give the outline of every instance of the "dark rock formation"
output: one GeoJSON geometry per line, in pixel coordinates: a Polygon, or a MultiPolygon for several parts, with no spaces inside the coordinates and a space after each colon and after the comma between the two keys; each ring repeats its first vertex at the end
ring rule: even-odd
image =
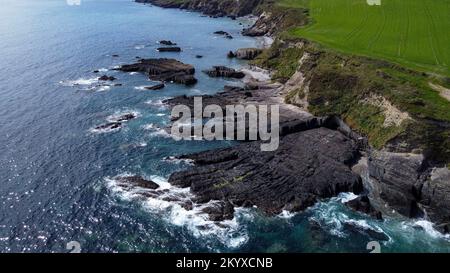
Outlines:
{"type": "Polygon", "coordinates": [[[199,58],[203,58],[203,56],[201,55],[197,55],[194,57],[199,58]]]}
{"type": "Polygon", "coordinates": [[[369,197],[367,195],[363,195],[356,198],[346,203],[347,206],[356,211],[358,211],[369,215],[377,219],[382,220],[382,214],[381,212],[376,210],[371,204],[369,197]]]}
{"type": "Polygon", "coordinates": [[[234,69],[223,66],[214,66],[212,69],[206,70],[203,72],[205,73],[211,77],[220,77],[235,78],[240,79],[245,77],[245,75],[243,72],[239,71],[237,71],[234,69]]]}
{"type": "Polygon", "coordinates": [[[163,52],[181,52],[181,48],[179,47],[160,47],[156,49],[158,50],[156,51],[163,52]]]}
{"type": "Polygon", "coordinates": [[[117,182],[118,182],[118,186],[125,188],[138,187],[146,189],[154,189],[152,190],[159,188],[159,185],[153,181],[147,180],[139,176],[123,176],[125,177],[120,177],[116,178],[117,182]]]}
{"type": "Polygon", "coordinates": [[[119,57],[119,55],[117,54],[113,54],[112,57],[119,57]]]}
{"type": "Polygon", "coordinates": [[[210,220],[215,221],[231,220],[234,216],[234,206],[228,201],[222,201],[214,203],[213,204],[209,206],[202,209],[202,212],[207,213],[209,216],[210,220]]]}
{"type": "Polygon", "coordinates": [[[136,116],[136,115],[132,113],[127,113],[129,114],[125,114],[118,117],[113,120],[116,122],[123,122],[131,120],[137,117],[136,116]]]}
{"type": "Polygon", "coordinates": [[[101,81],[112,81],[116,80],[116,78],[112,76],[102,75],[104,76],[99,77],[98,80],[101,81]]]}
{"type": "Polygon", "coordinates": [[[444,233],[450,233],[450,169],[443,167],[445,168],[436,168],[432,170],[430,175],[423,184],[421,192],[421,198],[420,203],[422,207],[426,212],[428,217],[434,222],[437,223],[437,228],[444,233]]]}
{"type": "Polygon", "coordinates": [[[257,48],[240,48],[242,49],[238,49],[235,53],[235,55],[238,59],[251,60],[255,59],[258,55],[262,53],[262,50],[257,48]]]}
{"type": "MultiPolygon", "coordinates": [[[[220,92],[214,95],[206,95],[202,96],[203,106],[214,104],[220,106],[223,110],[228,105],[240,104],[245,105],[249,104],[256,105],[260,104],[271,105],[271,98],[278,95],[276,87],[271,85],[248,85],[245,87],[229,86],[225,86],[224,92],[220,92]]],[[[292,111],[292,107],[284,104],[280,105],[278,99],[272,103],[279,105],[279,134],[282,136],[302,131],[318,128],[323,126],[335,130],[342,130],[334,122],[334,118],[319,118],[303,112],[292,111]]],[[[187,105],[191,110],[192,116],[194,112],[194,97],[184,96],[181,96],[163,101],[171,106],[180,105],[187,105]]],[[[245,130],[246,140],[248,140],[248,122],[246,122],[245,130]]],[[[235,126],[235,136],[237,132],[237,126],[235,126]]],[[[173,122],[178,119],[172,119],[173,122]]],[[[269,127],[271,126],[269,118],[269,127]]],[[[349,138],[353,138],[350,134],[349,138]]]]}
{"type": "Polygon", "coordinates": [[[158,84],[151,86],[144,87],[146,88],[144,89],[151,90],[159,90],[164,88],[165,86],[165,84],[161,83],[162,84],[158,84]]]}
{"type": "Polygon", "coordinates": [[[182,157],[193,159],[197,166],[192,169],[175,173],[170,177],[169,182],[180,187],[190,187],[191,191],[197,196],[197,202],[204,203],[214,200],[230,201],[234,206],[255,206],[270,215],[277,214],[284,209],[290,211],[301,211],[323,198],[328,198],[336,195],[341,192],[351,192],[358,193],[362,191],[362,183],[360,177],[351,172],[349,165],[358,155],[357,145],[351,140],[336,131],[325,128],[321,128],[290,134],[280,139],[280,148],[273,152],[261,152],[259,142],[245,143],[232,148],[204,152],[182,157]]]}
{"type": "Polygon", "coordinates": [[[160,44],[168,46],[173,46],[177,45],[177,44],[169,40],[163,40],[159,41],[160,44]]]}
{"type": "Polygon", "coordinates": [[[419,207],[417,201],[420,194],[421,182],[420,176],[422,169],[423,157],[419,155],[414,155],[406,156],[403,154],[399,154],[383,152],[374,152],[370,156],[368,161],[369,173],[372,179],[377,182],[380,188],[380,197],[399,213],[408,217],[422,217],[423,213],[419,207]]]}
{"type": "Polygon", "coordinates": [[[173,59],[160,58],[162,59],[142,59],[137,63],[128,65],[124,65],[117,69],[126,72],[142,72],[148,74],[149,78],[156,81],[171,81],[182,84],[189,85],[194,84],[198,81],[194,78],[195,68],[191,65],[183,63],[173,59]]]}

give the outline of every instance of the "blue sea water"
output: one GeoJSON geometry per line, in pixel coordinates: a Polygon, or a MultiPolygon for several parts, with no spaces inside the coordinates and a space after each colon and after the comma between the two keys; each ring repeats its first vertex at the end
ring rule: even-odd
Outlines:
{"type": "Polygon", "coordinates": [[[160,102],[166,98],[184,94],[191,95],[211,94],[221,90],[225,84],[240,84],[236,82],[209,78],[200,71],[213,65],[242,66],[246,63],[225,58],[227,52],[238,48],[255,46],[259,41],[240,35],[240,22],[224,18],[212,19],[197,13],[154,7],[135,3],[130,0],[81,0],[81,5],[69,5],[63,0],[2,0],[0,11],[0,141],[0,252],[65,252],[68,241],[79,241],[83,252],[365,252],[367,243],[376,239],[370,233],[346,229],[349,225],[385,233],[389,240],[382,244],[382,250],[389,252],[422,251],[450,251],[449,239],[435,233],[428,222],[390,219],[382,223],[350,211],[342,203],[348,194],[322,202],[301,214],[266,217],[253,210],[238,209],[235,219],[218,226],[208,221],[197,211],[189,211],[165,201],[155,199],[143,200],[117,187],[114,176],[136,174],[153,180],[175,193],[190,195],[184,190],[172,187],[165,182],[172,172],[189,167],[189,163],[170,160],[171,156],[233,145],[229,142],[174,142],[162,129],[170,123],[169,111],[160,102]],[[144,75],[124,73],[111,70],[115,66],[134,62],[137,57],[173,57],[196,66],[199,83],[192,87],[170,84],[161,91],[143,91],[141,87],[152,84],[144,75]],[[92,129],[119,114],[135,112],[139,118],[126,123],[123,129],[110,132],[98,132],[92,129]],[[157,41],[164,39],[175,41],[184,49],[181,53],[157,53],[157,41]],[[96,78],[102,74],[113,75],[122,86],[101,86],[96,78]],[[235,39],[228,39],[212,34],[218,30],[225,30],[233,35],[235,39]]]}

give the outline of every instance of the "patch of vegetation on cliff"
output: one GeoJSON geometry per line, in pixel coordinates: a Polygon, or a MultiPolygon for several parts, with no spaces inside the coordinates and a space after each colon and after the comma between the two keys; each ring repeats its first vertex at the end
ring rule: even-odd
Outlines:
{"type": "MultiPolygon", "coordinates": [[[[450,102],[442,97],[427,85],[431,78],[423,73],[416,72],[384,61],[375,60],[363,57],[350,56],[312,44],[307,47],[308,52],[318,57],[309,61],[315,64],[304,64],[299,68],[304,74],[309,84],[308,97],[309,111],[315,115],[321,116],[334,115],[339,116],[355,130],[367,136],[371,144],[377,148],[383,148],[391,142],[397,142],[396,148],[391,145],[394,150],[410,151],[416,149],[427,151],[430,157],[437,161],[450,162],[450,102]],[[372,96],[378,96],[385,99],[400,111],[407,113],[412,117],[396,125],[385,126],[386,113],[379,107],[363,102],[372,96]],[[407,147],[402,147],[403,143],[408,143],[407,147]]],[[[295,90],[291,92],[304,92],[304,90],[295,90]]]]}
{"type": "Polygon", "coordinates": [[[253,59],[252,64],[270,69],[275,71],[273,75],[273,79],[282,82],[286,82],[295,72],[298,66],[298,61],[303,56],[304,51],[301,47],[292,46],[288,43],[277,39],[271,47],[267,49],[254,60],[253,59]]]}

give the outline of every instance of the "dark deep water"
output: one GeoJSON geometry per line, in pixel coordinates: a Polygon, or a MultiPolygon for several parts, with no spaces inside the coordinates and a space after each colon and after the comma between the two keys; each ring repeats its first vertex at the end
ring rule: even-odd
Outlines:
{"type": "Polygon", "coordinates": [[[175,142],[160,129],[169,123],[169,112],[160,102],[165,98],[183,94],[194,95],[214,93],[230,82],[206,77],[199,71],[220,64],[237,67],[246,64],[226,59],[226,52],[237,48],[255,46],[257,40],[241,36],[239,21],[206,18],[197,13],[162,9],[134,3],[130,0],[100,0],[82,1],[80,6],[70,6],[63,0],[3,0],[0,15],[0,140],[0,252],[64,252],[67,242],[79,241],[83,252],[187,252],[210,251],[313,252],[366,252],[366,243],[375,240],[368,233],[345,230],[345,223],[386,233],[389,240],[382,244],[382,251],[450,251],[449,240],[436,233],[427,222],[392,220],[380,223],[350,211],[340,201],[351,196],[345,194],[328,202],[321,203],[301,214],[267,218],[254,211],[238,210],[236,219],[218,227],[196,213],[160,200],[135,200],[132,193],[119,191],[113,178],[122,174],[138,174],[154,180],[171,191],[185,191],[170,186],[165,181],[172,172],[189,166],[185,163],[165,159],[170,156],[230,145],[226,142],[175,142]],[[134,62],[136,57],[173,57],[196,66],[199,83],[192,87],[170,85],[161,91],[143,91],[139,87],[151,84],[144,75],[115,72],[108,69],[121,64],[134,62]],[[113,116],[134,111],[139,118],[128,122],[120,131],[97,133],[93,129],[113,116]],[[157,53],[157,41],[163,39],[175,40],[183,49],[183,53],[157,53]],[[103,74],[116,76],[121,87],[97,86],[96,77],[103,74]],[[236,38],[231,40],[213,35],[216,30],[226,30],[236,38]],[[91,72],[96,69],[102,70],[99,75],[91,72]],[[196,54],[203,55],[202,59],[195,58],[196,54]]]}

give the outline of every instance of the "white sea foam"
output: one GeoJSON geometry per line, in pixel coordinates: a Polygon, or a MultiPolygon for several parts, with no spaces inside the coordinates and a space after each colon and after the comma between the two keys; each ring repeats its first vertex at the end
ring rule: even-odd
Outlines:
{"type": "Polygon", "coordinates": [[[165,129],[160,128],[150,134],[153,137],[157,137],[170,138],[172,137],[170,133],[165,129]]]}
{"type": "MultiPolygon", "coordinates": [[[[123,110],[121,111],[117,111],[113,114],[107,117],[106,120],[109,122],[118,122],[121,117],[128,114],[132,114],[135,118],[137,118],[141,116],[140,112],[133,110],[123,110]]],[[[120,121],[122,122],[126,122],[126,120],[124,121],[120,121]]]]}
{"type": "Polygon", "coordinates": [[[129,75],[136,75],[140,73],[137,72],[129,72],[129,75]]]}
{"type": "Polygon", "coordinates": [[[134,48],[138,50],[146,48],[145,47],[145,45],[136,45],[134,48]]]}
{"type": "Polygon", "coordinates": [[[94,78],[80,78],[76,80],[62,81],[59,83],[65,86],[72,86],[70,87],[77,86],[81,86],[92,85],[98,83],[98,78],[96,77],[94,78]]]}
{"type": "MultiPolygon", "coordinates": [[[[152,176],[149,178],[160,186],[155,190],[149,190],[137,187],[127,188],[122,187],[118,182],[117,178],[105,178],[107,188],[115,195],[124,200],[140,202],[143,208],[148,211],[157,215],[169,223],[178,226],[187,228],[195,237],[209,239],[214,238],[228,247],[235,248],[240,246],[248,241],[248,235],[246,229],[239,224],[237,219],[223,221],[218,225],[209,219],[208,215],[202,211],[207,206],[213,205],[215,201],[205,204],[196,204],[192,202],[194,197],[188,188],[180,188],[173,186],[164,178],[157,176],[152,176]],[[190,211],[181,205],[187,202],[192,203],[193,207],[190,211]],[[142,198],[142,193],[148,191],[153,191],[154,195],[146,195],[146,198],[142,198]],[[176,201],[166,201],[168,200],[178,200],[176,201]]],[[[237,209],[235,214],[245,214],[247,210],[241,209],[237,209]]],[[[117,177],[132,176],[128,172],[117,177]]]]}
{"type": "Polygon", "coordinates": [[[99,91],[107,91],[111,89],[111,86],[107,85],[101,85],[103,86],[98,86],[100,87],[96,90],[99,91]]]}

